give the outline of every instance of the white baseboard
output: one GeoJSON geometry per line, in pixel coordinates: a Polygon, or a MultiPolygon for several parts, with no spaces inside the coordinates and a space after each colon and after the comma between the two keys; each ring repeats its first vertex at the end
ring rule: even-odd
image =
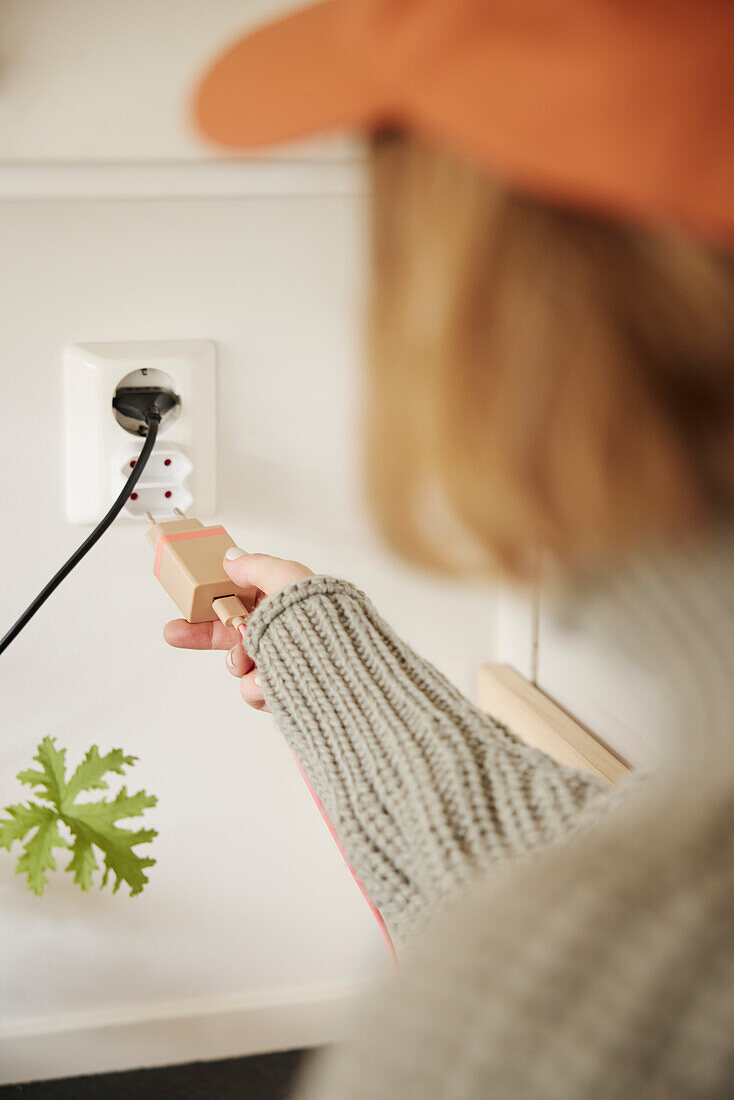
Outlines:
{"type": "Polygon", "coordinates": [[[351,988],[256,999],[198,1001],[141,1008],[139,1012],[123,1011],[60,1017],[0,1027],[0,1085],[5,1084],[197,1061],[316,1046],[343,1038],[354,1003],[362,990],[351,988]]]}

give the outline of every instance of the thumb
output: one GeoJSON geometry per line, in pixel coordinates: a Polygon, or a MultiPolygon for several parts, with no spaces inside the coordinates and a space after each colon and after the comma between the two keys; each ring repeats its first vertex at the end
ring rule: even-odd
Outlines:
{"type": "Polygon", "coordinates": [[[264,554],[250,554],[237,547],[230,547],[225,554],[223,565],[226,573],[239,587],[253,586],[269,596],[296,581],[313,575],[312,571],[302,564],[264,554]]]}

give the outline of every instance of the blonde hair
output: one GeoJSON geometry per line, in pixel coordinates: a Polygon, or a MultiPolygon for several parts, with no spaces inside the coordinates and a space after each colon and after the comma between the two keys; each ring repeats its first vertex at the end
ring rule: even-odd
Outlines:
{"type": "Polygon", "coordinates": [[[674,232],[623,225],[592,215],[565,210],[506,189],[455,158],[405,134],[377,134],[371,142],[372,260],[369,391],[367,395],[368,489],[387,539],[402,555],[439,568],[501,569],[526,576],[538,548],[566,565],[621,551],[647,538],[676,537],[694,530],[731,507],[734,410],[734,265],[729,255],[674,232]]]}

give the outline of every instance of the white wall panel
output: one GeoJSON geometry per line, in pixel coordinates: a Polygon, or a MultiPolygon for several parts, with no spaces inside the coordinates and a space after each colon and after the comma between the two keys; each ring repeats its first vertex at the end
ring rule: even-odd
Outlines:
{"type": "MultiPolygon", "coordinates": [[[[337,137],[239,160],[203,143],[189,126],[188,101],[196,78],[213,53],[250,25],[299,4],[278,0],[6,0],[0,7],[0,250],[2,538],[0,544],[0,624],[9,623],[77,544],[82,533],[63,519],[61,351],[68,342],[203,337],[217,342],[220,519],[244,547],[300,558],[319,570],[348,576],[364,587],[400,632],[471,695],[477,665],[494,656],[495,607],[491,589],[429,579],[398,563],[380,547],[361,503],[359,470],[361,283],[364,255],[361,157],[357,144],[337,137]]],[[[385,947],[271,720],[245,709],[219,655],[173,652],[161,642],[161,627],[173,610],[153,578],[150,551],[139,527],[114,527],[1,659],[0,808],[22,794],[14,777],[45,734],[55,735],[74,761],[92,743],[121,746],[141,757],[130,780],[161,798],[150,819],[159,829],[150,886],[135,900],[106,891],[83,895],[59,873],[38,900],[13,873],[14,856],[0,851],[0,1082],[320,1042],[342,1033],[347,1001],[385,965],[385,947]]]]}
{"type": "MultiPolygon", "coordinates": [[[[357,989],[384,964],[384,948],[366,906],[334,848],[272,721],[245,709],[219,655],[170,651],[161,641],[161,627],[173,610],[153,578],[151,555],[140,528],[127,525],[111,530],[1,659],[0,807],[19,798],[15,776],[45,734],[55,735],[75,759],[92,743],[121,746],[141,757],[131,779],[161,798],[151,818],[159,829],[150,886],[136,900],[106,892],[83,895],[62,874],[53,875],[44,898],[34,898],[13,871],[13,857],[0,851],[0,1050],[70,1024],[63,1065],[51,1058],[38,1072],[68,1072],[84,1066],[93,1022],[157,1018],[173,1003],[180,1018],[197,1019],[198,1006],[237,1004],[248,1020],[251,1005],[284,1002],[280,1044],[300,1040],[291,1002],[357,989]]],[[[303,559],[317,569],[353,577],[404,635],[471,694],[476,666],[493,653],[492,592],[421,577],[390,559],[377,545],[360,503],[358,453],[360,289],[363,211],[356,198],[290,198],[0,203],[0,311],[4,336],[0,372],[4,429],[0,436],[4,536],[0,542],[0,622],[9,623],[79,541],[81,531],[63,520],[61,349],[70,341],[204,337],[216,341],[219,355],[219,516],[244,547],[303,559]]],[[[134,1029],[113,1064],[132,1064],[144,1057],[134,1029]]],[[[203,1025],[187,1047],[192,1058],[217,1054],[203,1025]]],[[[243,1034],[241,1050],[252,1049],[252,1036],[243,1034]]]]}
{"type": "MultiPolygon", "coordinates": [[[[645,647],[644,656],[614,642],[614,631],[619,629],[619,614],[615,608],[591,600],[588,607],[565,607],[552,596],[546,595],[540,601],[538,629],[538,686],[634,767],[653,765],[672,750],[680,737],[679,699],[665,664],[667,654],[657,654],[652,647],[645,647]]],[[[629,629],[634,631],[640,624],[632,621],[629,629]]]]}
{"type": "MultiPolygon", "coordinates": [[[[305,6],[301,0],[114,0],[4,0],[0,8],[0,162],[181,162],[232,155],[203,142],[190,123],[190,99],[197,80],[215,54],[245,31],[278,14],[305,6]]],[[[341,158],[352,153],[352,143],[331,139],[316,146],[299,144],[271,155],[301,158],[341,158]]],[[[273,74],[274,81],[283,79],[285,74],[273,74]]]]}

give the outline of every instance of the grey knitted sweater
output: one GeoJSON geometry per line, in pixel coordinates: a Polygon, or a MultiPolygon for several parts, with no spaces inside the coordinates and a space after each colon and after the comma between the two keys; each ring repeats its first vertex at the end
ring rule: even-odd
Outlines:
{"type": "Polygon", "coordinates": [[[557,764],[478,711],[436,671],[399,640],[358,590],[339,580],[319,576],[291,585],[263,603],[249,622],[248,649],[258,666],[267,702],[337,831],[348,859],[400,945],[400,966],[363,1006],[351,1040],[316,1060],[302,1086],[303,1100],[402,1100],[444,1098],[718,1097],[734,1093],[734,755],[715,746],[715,763],[702,751],[647,783],[643,799],[635,777],[614,793],[582,774],[557,764]]]}

